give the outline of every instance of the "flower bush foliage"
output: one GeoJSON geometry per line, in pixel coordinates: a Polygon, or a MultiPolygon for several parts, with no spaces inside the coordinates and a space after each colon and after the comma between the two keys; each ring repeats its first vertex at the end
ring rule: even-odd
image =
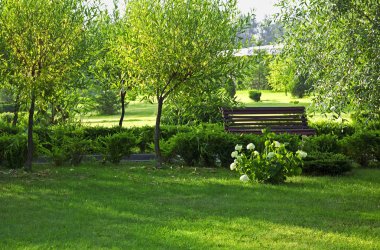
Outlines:
{"type": "Polygon", "coordinates": [[[230,164],[230,169],[239,172],[241,175],[240,180],[244,182],[250,180],[259,182],[276,184],[285,182],[286,178],[291,176],[300,175],[302,171],[303,159],[307,156],[306,152],[299,150],[296,153],[286,150],[286,143],[281,143],[273,139],[274,135],[273,133],[265,133],[266,138],[264,150],[261,153],[255,149],[255,144],[249,143],[244,150],[242,145],[235,145],[235,151],[231,152],[231,157],[234,158],[234,162],[230,164]]]}

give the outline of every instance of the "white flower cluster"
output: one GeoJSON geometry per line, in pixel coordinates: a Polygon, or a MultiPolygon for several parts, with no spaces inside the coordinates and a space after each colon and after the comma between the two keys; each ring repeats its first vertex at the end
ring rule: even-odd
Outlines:
{"type": "Polygon", "coordinates": [[[255,149],[255,145],[253,143],[249,143],[247,146],[247,150],[254,150],[255,149]]]}
{"type": "Polygon", "coordinates": [[[307,153],[301,150],[298,150],[296,153],[302,158],[306,158],[307,157],[307,153]]]}
{"type": "Polygon", "coordinates": [[[244,182],[248,182],[250,180],[248,176],[245,174],[240,177],[240,181],[244,182]]]}
{"type": "Polygon", "coordinates": [[[275,153],[273,152],[269,152],[267,156],[268,159],[270,159],[274,157],[275,155],[275,153]]]}

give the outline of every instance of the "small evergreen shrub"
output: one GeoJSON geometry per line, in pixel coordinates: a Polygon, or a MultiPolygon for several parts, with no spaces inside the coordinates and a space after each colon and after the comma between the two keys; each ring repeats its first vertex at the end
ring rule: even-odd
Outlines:
{"type": "Polygon", "coordinates": [[[261,98],[262,93],[260,91],[254,90],[250,90],[249,93],[249,98],[255,101],[255,102],[259,102],[261,98]]]}
{"type": "Polygon", "coordinates": [[[346,156],[342,154],[327,153],[321,152],[313,152],[306,157],[304,161],[303,170],[304,174],[317,175],[329,175],[333,176],[340,175],[352,170],[353,166],[352,161],[346,156]]]}

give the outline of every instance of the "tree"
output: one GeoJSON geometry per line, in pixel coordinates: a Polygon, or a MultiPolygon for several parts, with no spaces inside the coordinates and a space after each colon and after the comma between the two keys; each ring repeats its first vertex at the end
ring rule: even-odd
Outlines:
{"type": "Polygon", "coordinates": [[[278,4],[283,8],[279,19],[285,27],[284,46],[283,53],[287,56],[291,56],[295,59],[297,74],[304,75],[314,88],[314,100],[316,107],[324,112],[335,112],[339,114],[346,111],[354,111],[358,117],[375,120],[380,118],[380,20],[379,16],[380,2],[371,0],[323,0],[307,1],[283,0],[278,4]]]}
{"type": "Polygon", "coordinates": [[[4,49],[0,57],[3,76],[17,81],[11,81],[16,89],[21,90],[21,96],[29,102],[28,129],[28,146],[27,161],[24,168],[31,172],[34,146],[33,137],[34,115],[37,103],[42,105],[50,93],[54,93],[58,89],[65,88],[65,80],[82,62],[83,51],[77,51],[84,48],[86,28],[97,8],[90,1],[84,0],[1,0],[0,24],[1,28],[0,37],[4,44],[4,49]]]}
{"type": "Polygon", "coordinates": [[[112,105],[115,101],[112,96],[115,89],[119,90],[120,94],[121,114],[119,122],[119,126],[122,127],[125,113],[126,99],[134,99],[135,97],[134,89],[135,83],[133,82],[134,78],[130,76],[135,74],[133,71],[133,62],[120,56],[120,45],[118,41],[121,36],[124,42],[128,45],[128,28],[126,28],[125,18],[122,17],[118,9],[118,1],[114,1],[114,9],[112,14],[105,11],[99,15],[91,31],[97,39],[97,44],[93,50],[97,52],[93,56],[92,63],[90,66],[90,70],[96,80],[95,83],[94,89],[101,93],[101,97],[102,101],[112,105]],[[107,93],[107,97],[102,94],[107,93]]]}
{"type": "MultiPolygon", "coordinates": [[[[154,137],[157,162],[157,167],[161,167],[161,153],[159,144],[162,109],[165,101],[168,97],[174,98],[178,92],[187,87],[199,88],[203,82],[198,80],[207,78],[220,79],[232,74],[236,69],[233,62],[233,54],[238,45],[236,37],[244,21],[239,18],[235,0],[147,0],[130,0],[127,4],[126,16],[129,29],[127,32],[131,38],[129,43],[133,49],[126,49],[123,55],[136,63],[140,79],[145,80],[141,85],[142,92],[146,98],[155,99],[158,104],[154,137]]],[[[126,42],[120,46],[129,48],[126,42]]]]}
{"type": "Polygon", "coordinates": [[[292,86],[294,86],[296,79],[296,66],[294,62],[291,58],[285,58],[285,59],[277,57],[278,58],[275,58],[270,62],[269,67],[270,68],[268,77],[268,82],[272,89],[276,91],[284,91],[287,96],[288,91],[292,89],[292,86]]]}

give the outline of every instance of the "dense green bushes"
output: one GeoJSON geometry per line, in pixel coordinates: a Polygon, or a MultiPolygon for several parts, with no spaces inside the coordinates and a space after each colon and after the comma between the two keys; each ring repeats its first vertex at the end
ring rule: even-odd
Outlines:
{"type": "Polygon", "coordinates": [[[112,163],[116,164],[120,162],[124,156],[129,156],[132,152],[132,148],[136,146],[136,137],[130,132],[123,132],[115,134],[106,136],[107,137],[100,137],[98,140],[101,152],[105,161],[113,162],[112,163]]]}
{"type": "Polygon", "coordinates": [[[318,175],[340,175],[351,170],[353,166],[351,160],[346,156],[342,154],[338,154],[322,152],[313,152],[308,154],[304,161],[303,172],[307,174],[318,175]]]}
{"type": "Polygon", "coordinates": [[[249,93],[250,100],[251,99],[256,102],[259,102],[261,98],[262,93],[259,91],[255,90],[250,90],[249,93]]]}
{"type": "Polygon", "coordinates": [[[27,140],[26,135],[22,134],[15,135],[6,135],[0,136],[0,164],[6,167],[11,168],[21,168],[25,162],[27,153],[27,140]]]}
{"type": "Polygon", "coordinates": [[[375,131],[363,131],[356,133],[351,136],[343,138],[339,143],[342,153],[343,153],[362,166],[369,167],[380,167],[380,129],[375,131]]]}
{"type": "MultiPolygon", "coordinates": [[[[35,128],[36,153],[43,156],[48,156],[57,165],[68,163],[75,165],[80,163],[85,155],[102,155],[104,161],[118,163],[123,157],[133,153],[153,153],[153,143],[154,127],[144,127],[124,128],[114,127],[110,128],[98,127],[70,126],[57,126],[48,128],[35,128]]],[[[348,160],[337,154],[342,154],[359,165],[366,167],[379,167],[380,153],[380,131],[355,131],[352,127],[343,134],[336,134],[337,126],[330,126],[324,134],[308,137],[303,137],[296,135],[283,134],[275,135],[274,140],[286,143],[286,148],[293,153],[300,149],[308,153],[309,157],[305,159],[305,173],[318,174],[336,174],[345,172],[348,168],[348,160]],[[336,167],[338,162],[345,162],[342,167],[336,167]],[[317,161],[320,157],[324,161],[317,161]]],[[[221,166],[228,167],[233,160],[230,154],[236,144],[246,145],[252,143],[256,145],[256,149],[261,152],[264,148],[264,140],[263,136],[251,134],[240,135],[227,133],[223,130],[223,126],[218,124],[203,124],[196,126],[162,126],[161,142],[164,158],[168,161],[181,161],[185,164],[209,167],[221,166]]],[[[0,161],[3,166],[12,168],[21,167],[25,161],[26,143],[25,131],[19,128],[0,125],[0,161]]]]}

